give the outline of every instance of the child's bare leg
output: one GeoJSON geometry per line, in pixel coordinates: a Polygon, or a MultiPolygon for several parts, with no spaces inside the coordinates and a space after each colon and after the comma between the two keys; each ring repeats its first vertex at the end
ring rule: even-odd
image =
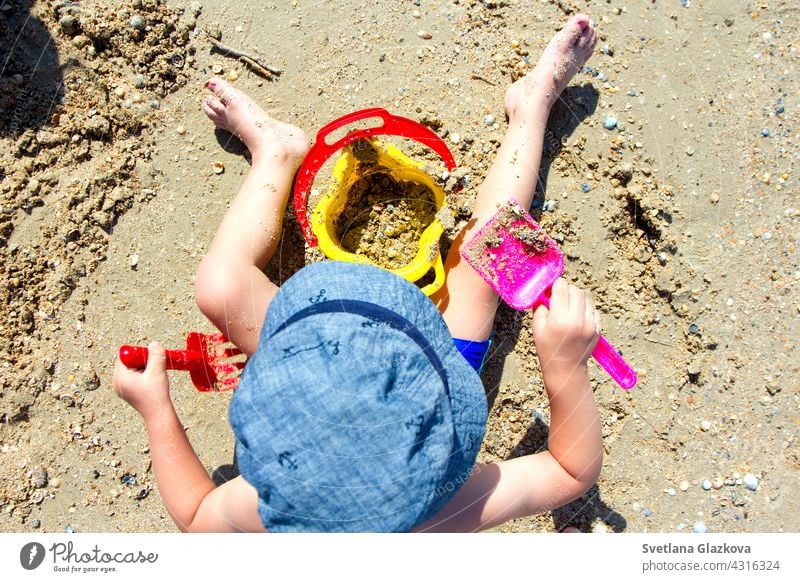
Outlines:
{"type": "Polygon", "coordinates": [[[482,341],[490,336],[498,300],[497,296],[479,275],[460,257],[459,249],[463,241],[473,235],[491,216],[499,206],[512,197],[527,209],[532,202],[538,177],[547,120],[551,109],[561,92],[589,58],[596,43],[596,33],[586,15],[576,15],[551,40],[533,71],[514,83],[508,90],[505,97],[505,106],[509,121],[509,126],[496,158],[480,188],[471,220],[454,242],[446,261],[447,283],[433,298],[454,336],[463,339],[482,341]]]}
{"type": "Polygon", "coordinates": [[[309,146],[308,138],[299,128],[273,120],[249,97],[223,80],[215,78],[207,83],[211,93],[203,100],[202,109],[215,124],[240,138],[252,154],[252,166],[218,229],[207,253],[199,266],[195,280],[196,301],[202,312],[232,341],[247,354],[255,352],[262,323],[268,306],[277,289],[262,271],[274,252],[281,234],[282,220],[294,175],[309,146]]]}

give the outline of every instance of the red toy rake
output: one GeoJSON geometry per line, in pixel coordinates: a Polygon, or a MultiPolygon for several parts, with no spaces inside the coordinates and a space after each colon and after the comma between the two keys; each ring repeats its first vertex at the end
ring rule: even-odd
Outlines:
{"type": "MultiPolygon", "coordinates": [[[[208,334],[197,332],[190,332],[187,336],[186,350],[166,350],[167,369],[189,371],[191,379],[195,387],[202,392],[231,390],[236,388],[242,370],[246,362],[246,356],[220,333],[208,334]]],[[[119,349],[119,358],[128,368],[142,368],[146,366],[149,354],[148,347],[125,345],[119,349]]]]}

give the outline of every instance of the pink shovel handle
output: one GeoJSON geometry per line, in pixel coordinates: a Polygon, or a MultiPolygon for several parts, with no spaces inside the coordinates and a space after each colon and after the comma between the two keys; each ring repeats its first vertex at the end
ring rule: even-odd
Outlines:
{"type": "Polygon", "coordinates": [[[608,341],[601,335],[595,348],[592,353],[593,357],[618,385],[627,390],[633,389],[637,382],[637,374],[608,341]]]}
{"type": "MultiPolygon", "coordinates": [[[[608,341],[601,335],[592,353],[594,359],[609,375],[622,389],[630,390],[637,384],[637,374],[608,341]]],[[[544,293],[539,299],[539,302],[549,309],[550,308],[549,299],[544,293]]]]}

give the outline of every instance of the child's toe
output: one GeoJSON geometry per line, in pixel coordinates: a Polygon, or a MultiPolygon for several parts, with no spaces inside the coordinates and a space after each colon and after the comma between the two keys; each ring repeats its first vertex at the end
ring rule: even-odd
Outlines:
{"type": "Polygon", "coordinates": [[[208,88],[223,104],[228,105],[236,98],[239,93],[240,92],[226,81],[218,77],[213,77],[208,81],[207,86],[208,88]]]}
{"type": "Polygon", "coordinates": [[[203,103],[212,111],[216,114],[220,115],[224,114],[225,110],[225,106],[219,98],[214,95],[207,95],[205,98],[203,103]]]}

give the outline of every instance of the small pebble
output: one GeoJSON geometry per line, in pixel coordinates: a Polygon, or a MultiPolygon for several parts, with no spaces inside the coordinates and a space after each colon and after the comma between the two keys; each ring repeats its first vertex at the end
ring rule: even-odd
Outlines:
{"type": "Polygon", "coordinates": [[[152,109],[159,109],[160,107],[160,101],[156,99],[152,99],[149,104],[152,109]]]}
{"type": "Polygon", "coordinates": [[[592,528],[592,533],[608,533],[609,529],[608,525],[602,522],[597,522],[592,528]]]}
{"type": "Polygon", "coordinates": [[[591,191],[592,190],[592,186],[588,183],[583,183],[581,186],[581,188],[582,192],[587,193],[591,191]]]}
{"type": "Polygon", "coordinates": [[[485,116],[484,121],[487,126],[490,126],[494,124],[496,120],[495,116],[491,114],[489,114],[485,116]]]}
{"type": "Polygon", "coordinates": [[[681,481],[681,482],[679,486],[680,490],[684,492],[688,490],[690,486],[689,482],[685,480],[681,481]]]}
{"type": "Polygon", "coordinates": [[[604,118],[603,123],[604,128],[608,130],[612,130],[617,127],[618,121],[616,117],[608,115],[604,118]]]}
{"type": "Polygon", "coordinates": [[[714,204],[718,203],[720,198],[718,193],[714,192],[710,195],[709,199],[712,204],[714,204]]]}
{"type": "Polygon", "coordinates": [[[696,533],[707,533],[708,529],[706,525],[705,525],[703,521],[697,520],[699,521],[696,521],[693,527],[693,532],[696,533]]]}
{"type": "Polygon", "coordinates": [[[782,104],[778,104],[775,108],[775,112],[778,114],[783,114],[785,110],[784,106],[782,104]]]}
{"type": "Polygon", "coordinates": [[[702,420],[700,427],[703,432],[710,430],[711,426],[711,422],[707,420],[702,420]]]}
{"type": "Polygon", "coordinates": [[[80,30],[80,23],[78,19],[73,15],[67,14],[62,17],[59,21],[59,25],[64,32],[70,36],[76,35],[80,30]]]}
{"type": "Polygon", "coordinates": [[[718,490],[722,488],[724,484],[724,481],[720,478],[716,478],[712,483],[712,487],[713,489],[718,490]]]}
{"type": "Polygon", "coordinates": [[[60,478],[56,477],[52,479],[51,479],[49,485],[53,488],[59,488],[61,484],[61,482],[60,478]]]}
{"type": "Polygon", "coordinates": [[[456,144],[460,142],[461,140],[460,134],[456,133],[451,133],[450,135],[450,139],[452,143],[456,144]]]}
{"type": "Polygon", "coordinates": [[[418,9],[414,9],[412,12],[412,16],[417,19],[421,17],[421,13],[418,9]]]}
{"type": "Polygon", "coordinates": [[[239,72],[235,69],[230,71],[226,77],[228,81],[233,82],[239,79],[239,72]]]}
{"type": "Polygon", "coordinates": [[[141,89],[145,87],[146,83],[146,79],[144,75],[142,74],[138,74],[134,76],[134,80],[133,82],[135,87],[141,89]]]}
{"type": "Polygon", "coordinates": [[[127,473],[121,477],[121,483],[127,486],[132,486],[137,484],[137,480],[135,476],[127,473]]]}
{"type": "Polygon", "coordinates": [[[686,148],[686,154],[689,156],[693,156],[696,151],[694,147],[690,146],[686,148]]]}
{"type": "Polygon", "coordinates": [[[759,480],[756,476],[751,473],[746,473],[742,479],[743,484],[748,490],[755,491],[758,489],[759,484],[759,480]]]}
{"type": "Polygon", "coordinates": [[[707,491],[711,490],[712,486],[712,484],[710,480],[706,479],[704,479],[701,484],[702,489],[706,491],[707,491]]]}
{"type": "Polygon", "coordinates": [[[767,128],[763,128],[761,131],[761,136],[765,138],[770,136],[770,130],[767,128]]]}
{"type": "Polygon", "coordinates": [[[41,522],[38,518],[34,518],[31,522],[31,526],[33,529],[37,529],[41,526],[41,522]]]}
{"type": "Polygon", "coordinates": [[[225,167],[223,163],[218,161],[214,161],[213,164],[213,170],[215,174],[219,175],[225,172],[225,167]]]}
{"type": "Polygon", "coordinates": [[[672,497],[676,496],[676,491],[674,488],[670,488],[666,490],[666,492],[667,494],[672,497]]]}
{"type": "Polygon", "coordinates": [[[73,45],[80,49],[85,47],[90,44],[91,44],[91,40],[86,35],[80,34],[75,36],[72,41],[73,45]]]}
{"type": "Polygon", "coordinates": [[[689,327],[689,332],[693,334],[697,334],[699,330],[699,326],[695,323],[691,323],[689,327]]]}
{"type": "Polygon", "coordinates": [[[186,127],[183,125],[178,125],[176,129],[176,131],[178,134],[179,135],[185,135],[187,131],[186,127]]]}
{"type": "Polygon", "coordinates": [[[650,517],[652,514],[652,510],[649,508],[645,508],[644,512],[643,510],[643,515],[646,517],[650,517]]]}
{"type": "Polygon", "coordinates": [[[67,524],[64,529],[65,533],[70,534],[71,534],[74,532],[74,528],[69,524],[67,524]]]}
{"type": "Polygon", "coordinates": [[[140,258],[138,253],[135,253],[130,256],[130,263],[129,263],[131,268],[135,270],[138,265],[139,259],[140,258]]]}
{"type": "Polygon", "coordinates": [[[222,73],[224,69],[223,68],[220,64],[216,63],[211,66],[212,73],[218,75],[222,73]]]}
{"type": "Polygon", "coordinates": [[[543,211],[547,212],[551,212],[555,209],[557,202],[555,199],[549,199],[544,202],[542,206],[543,211]]]}
{"type": "Polygon", "coordinates": [[[418,31],[417,36],[423,39],[431,39],[433,35],[429,32],[427,31],[422,30],[418,31]]]}
{"type": "Polygon", "coordinates": [[[139,14],[133,16],[130,20],[130,26],[135,29],[141,31],[145,29],[147,24],[145,18],[139,14]]]}

